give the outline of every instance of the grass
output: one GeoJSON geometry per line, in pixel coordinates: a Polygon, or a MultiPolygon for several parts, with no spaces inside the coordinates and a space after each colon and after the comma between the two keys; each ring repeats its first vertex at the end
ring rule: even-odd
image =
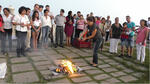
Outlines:
{"type": "MultiPolygon", "coordinates": [[[[149,54],[150,49],[146,48],[146,57],[145,57],[145,61],[144,64],[142,64],[139,62],[139,63],[138,62],[136,66],[131,66],[127,64],[125,62],[121,62],[122,61],[116,60],[117,61],[123,64],[124,66],[128,67],[128,68],[133,69],[135,72],[143,72],[144,74],[142,77],[140,77],[140,79],[136,81],[135,81],[135,83],[149,83],[150,81],[149,81],[149,65],[150,63],[149,63],[149,60],[150,60],[149,57],[150,56],[149,54]],[[136,67],[138,67],[138,66],[143,66],[144,65],[144,67],[146,67],[148,70],[144,71],[138,70],[136,67]]],[[[136,60],[136,49],[134,48],[134,51],[133,51],[134,53],[133,53],[133,59],[123,59],[127,61],[128,61],[135,63],[133,60],[136,60]]],[[[105,43],[105,46],[109,46],[109,43],[105,43]]],[[[115,55],[114,56],[108,56],[108,57],[111,57],[112,60],[115,55]]],[[[119,49],[119,54],[122,51],[119,49]]],[[[102,54],[104,55],[107,56],[106,54],[102,54]]],[[[108,52],[108,50],[106,52],[108,52]]],[[[114,59],[115,60],[115,59],[114,59]]]]}

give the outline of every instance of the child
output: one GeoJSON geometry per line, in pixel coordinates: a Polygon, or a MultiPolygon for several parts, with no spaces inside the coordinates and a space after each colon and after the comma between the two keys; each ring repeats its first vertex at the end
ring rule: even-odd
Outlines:
{"type": "Polygon", "coordinates": [[[128,38],[128,34],[129,32],[127,27],[127,23],[125,21],[123,24],[123,27],[121,35],[121,55],[119,55],[119,57],[123,57],[124,55],[124,47],[126,44],[128,38]]]}
{"type": "Polygon", "coordinates": [[[145,49],[146,43],[146,39],[148,35],[148,28],[146,26],[146,21],[145,20],[141,20],[140,23],[141,27],[140,25],[140,28],[138,28],[137,33],[136,43],[137,53],[137,61],[138,59],[140,62],[140,59],[142,64],[145,60],[145,49]]]}

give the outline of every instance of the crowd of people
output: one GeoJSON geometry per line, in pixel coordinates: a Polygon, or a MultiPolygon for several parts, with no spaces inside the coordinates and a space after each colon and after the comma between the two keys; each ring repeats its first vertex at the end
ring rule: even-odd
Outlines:
{"type": "Polygon", "coordinates": [[[144,20],[145,19],[140,20],[140,25],[137,29],[135,23],[131,21],[131,17],[130,16],[126,16],[126,20],[127,21],[120,25],[119,18],[120,17],[116,17],[114,23],[110,20],[110,16],[105,17],[95,16],[94,15],[92,11],[89,15],[88,13],[85,19],[84,17],[80,11],[77,12],[77,14],[73,14],[73,11],[69,11],[67,16],[66,17],[64,16],[65,10],[63,9],[60,10],[60,14],[54,16],[50,9],[50,5],[42,6],[44,5],[35,4],[33,10],[27,7],[21,6],[18,11],[18,15],[13,15],[10,10],[9,8],[3,8],[3,13],[1,12],[2,8],[2,6],[0,6],[0,32],[1,52],[5,55],[7,55],[12,49],[12,29],[14,25],[17,39],[17,46],[16,53],[17,51],[17,56],[20,57],[21,55],[26,56],[26,52],[31,51],[31,47],[36,52],[39,47],[47,49],[48,47],[49,42],[49,38],[56,49],[59,46],[63,48],[64,48],[64,32],[66,36],[66,46],[71,47],[74,39],[76,38],[79,40],[85,41],[88,40],[92,40],[93,44],[94,44],[93,49],[93,62],[91,63],[93,66],[97,66],[98,62],[98,55],[99,47],[101,52],[103,51],[104,43],[106,42],[110,42],[110,47],[109,52],[112,54],[116,54],[118,50],[118,43],[121,42],[121,53],[118,57],[125,57],[132,58],[134,45],[135,45],[134,42],[136,42],[137,51],[137,60],[139,60],[143,63],[145,59],[145,53],[146,41],[149,35],[150,20],[149,16],[148,21],[144,20]],[[9,46],[7,50],[6,45],[7,41],[9,46]],[[127,49],[127,53],[123,52],[127,49]],[[136,41],[134,38],[136,34],[136,41]]]}

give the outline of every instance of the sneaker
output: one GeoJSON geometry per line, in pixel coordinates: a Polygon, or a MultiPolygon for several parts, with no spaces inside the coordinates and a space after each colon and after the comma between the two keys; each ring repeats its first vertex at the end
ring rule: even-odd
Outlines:
{"type": "Polygon", "coordinates": [[[26,54],[25,53],[21,53],[21,55],[26,56],[26,54]]]}
{"type": "Polygon", "coordinates": [[[129,56],[129,58],[132,58],[132,56],[129,56]]]}
{"type": "Polygon", "coordinates": [[[97,63],[96,65],[95,63],[91,66],[96,67],[97,67],[97,63]]]}
{"type": "Polygon", "coordinates": [[[113,52],[108,52],[111,54],[113,54],[113,52]]]}
{"type": "Polygon", "coordinates": [[[55,45],[55,48],[57,48],[57,45],[55,45]]]}
{"type": "Polygon", "coordinates": [[[20,53],[17,53],[17,57],[20,57],[20,53]]]}
{"type": "Polygon", "coordinates": [[[63,44],[62,46],[61,44],[60,47],[64,48],[63,44]]]}
{"type": "Polygon", "coordinates": [[[123,57],[125,55],[121,54],[117,57],[123,57]]]}
{"type": "Polygon", "coordinates": [[[27,48],[26,51],[27,52],[31,52],[31,48],[27,48]]]}
{"type": "Polygon", "coordinates": [[[132,56],[127,55],[127,58],[132,58],[132,56]]]}

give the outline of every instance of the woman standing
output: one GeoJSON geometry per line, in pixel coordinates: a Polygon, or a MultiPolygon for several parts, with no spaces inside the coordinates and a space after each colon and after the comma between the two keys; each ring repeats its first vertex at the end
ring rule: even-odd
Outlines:
{"type": "Polygon", "coordinates": [[[49,33],[51,30],[52,25],[51,20],[51,18],[49,16],[49,10],[45,9],[44,12],[44,17],[43,15],[41,20],[42,24],[42,47],[47,48],[48,48],[48,39],[49,33]]]}
{"type": "Polygon", "coordinates": [[[110,42],[110,47],[109,52],[113,54],[113,53],[117,53],[118,44],[119,42],[122,30],[122,27],[120,23],[119,24],[119,19],[117,16],[115,19],[115,23],[111,26],[110,33],[110,39],[111,37],[110,42]]]}
{"type": "Polygon", "coordinates": [[[39,15],[38,11],[34,11],[31,22],[32,28],[32,33],[33,43],[33,47],[36,51],[37,47],[37,42],[39,34],[42,24],[41,25],[41,20],[39,20],[39,15]]]}
{"type": "Polygon", "coordinates": [[[65,28],[66,38],[67,36],[66,41],[67,46],[71,46],[71,37],[73,33],[73,29],[74,27],[73,26],[74,22],[74,18],[72,16],[72,11],[70,11],[69,10],[68,15],[66,18],[65,28]]]}
{"type": "Polygon", "coordinates": [[[84,41],[91,39],[93,40],[94,44],[93,58],[93,62],[91,63],[93,67],[94,65],[94,67],[97,66],[98,62],[98,53],[97,55],[98,51],[98,50],[100,46],[102,41],[102,37],[101,33],[102,33],[104,32],[100,29],[99,28],[96,24],[95,22],[95,18],[93,17],[88,17],[87,20],[87,25],[88,23],[87,29],[86,27],[81,35],[80,34],[79,40],[81,40],[81,37],[85,34],[83,33],[88,32],[90,36],[83,38],[83,42],[84,41]]]}
{"type": "Polygon", "coordinates": [[[7,55],[8,53],[6,47],[6,45],[7,41],[6,43],[7,37],[8,35],[9,47],[9,51],[13,50],[12,49],[12,23],[13,15],[10,14],[10,10],[7,8],[5,8],[3,9],[4,15],[2,15],[4,23],[4,25],[3,25],[5,33],[2,35],[4,35],[3,39],[4,43],[2,46],[4,47],[3,53],[7,55]]]}
{"type": "Polygon", "coordinates": [[[83,15],[80,15],[80,18],[77,22],[77,35],[79,38],[80,33],[83,32],[83,31],[85,27],[86,22],[83,17],[83,15]]]}
{"type": "Polygon", "coordinates": [[[146,42],[148,35],[148,33],[149,31],[147,26],[146,28],[147,24],[146,26],[146,21],[145,20],[141,20],[140,23],[141,27],[139,29],[138,27],[137,34],[136,42],[137,54],[137,60],[141,61],[142,64],[145,60],[145,52],[146,42]]]}
{"type": "Polygon", "coordinates": [[[105,18],[102,18],[101,23],[100,22],[99,27],[104,33],[102,34],[103,38],[101,47],[100,48],[102,52],[103,49],[104,43],[105,39],[104,41],[105,37],[105,34],[107,33],[105,33],[107,26],[106,27],[106,22],[105,18]]]}
{"type": "Polygon", "coordinates": [[[16,15],[13,20],[14,21],[12,21],[15,26],[16,24],[16,28],[17,42],[17,56],[20,57],[20,55],[26,56],[25,51],[25,46],[26,48],[25,43],[27,32],[27,30],[29,27],[30,22],[27,15],[26,14],[26,9],[23,5],[22,7],[20,7],[18,11],[19,11],[19,15],[16,15]]]}
{"type": "Polygon", "coordinates": [[[98,27],[101,22],[100,17],[96,16],[95,19],[97,26],[98,24],[98,27]]]}

